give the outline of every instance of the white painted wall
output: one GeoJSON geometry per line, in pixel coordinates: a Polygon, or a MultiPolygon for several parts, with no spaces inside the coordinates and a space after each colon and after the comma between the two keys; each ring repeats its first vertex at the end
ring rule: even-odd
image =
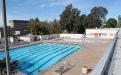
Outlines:
{"type": "Polygon", "coordinates": [[[14,38],[12,37],[10,37],[10,42],[14,43],[12,42],[14,42],[14,38]]]}
{"type": "Polygon", "coordinates": [[[25,36],[21,36],[20,39],[21,40],[28,42],[31,42],[34,37],[37,37],[38,40],[45,40],[55,38],[72,38],[79,39],[83,37],[83,35],[81,34],[53,34],[49,35],[39,35],[25,36]]]}
{"type": "Polygon", "coordinates": [[[83,34],[60,34],[60,38],[82,38],[83,36],[83,34]]]}
{"type": "Polygon", "coordinates": [[[26,37],[22,36],[24,37],[20,37],[20,41],[21,40],[28,42],[32,42],[31,41],[32,38],[30,37],[26,37]]]}
{"type": "Polygon", "coordinates": [[[101,29],[86,29],[86,37],[89,38],[100,38],[109,39],[113,39],[118,30],[118,28],[103,28],[101,29]],[[96,37],[96,35],[97,35],[97,36],[96,37]]]}
{"type": "MultiPolygon", "coordinates": [[[[88,38],[99,38],[110,39],[114,38],[115,35],[118,30],[118,28],[104,28],[100,29],[86,29],[86,37],[88,38]],[[98,35],[99,36],[95,37],[94,33],[95,34],[96,32],[98,35]],[[99,35],[100,33],[100,37],[99,35]]],[[[21,36],[20,39],[26,41],[27,42],[31,42],[33,39],[33,37],[37,37],[38,40],[46,40],[50,38],[70,38],[79,39],[84,37],[84,35],[82,34],[53,34],[49,35],[33,35],[28,37],[24,36],[21,36]]]]}
{"type": "Polygon", "coordinates": [[[37,40],[46,40],[50,38],[59,38],[59,35],[57,34],[52,34],[50,35],[37,35],[25,36],[21,36],[20,39],[21,40],[28,42],[30,42],[35,38],[33,37],[37,37],[37,40]]]}
{"type": "Polygon", "coordinates": [[[39,35],[39,37],[41,40],[45,40],[51,38],[59,38],[59,34],[53,34],[49,35],[39,35]]]}

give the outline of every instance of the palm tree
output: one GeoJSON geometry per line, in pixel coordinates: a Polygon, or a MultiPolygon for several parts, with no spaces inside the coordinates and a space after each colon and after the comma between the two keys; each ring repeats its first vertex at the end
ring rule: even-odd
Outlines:
{"type": "MultiPolygon", "coordinates": [[[[6,70],[6,58],[2,58],[4,59],[0,60],[0,75],[6,75],[7,71],[6,70]]],[[[15,59],[15,61],[11,61],[10,63],[11,69],[10,68],[12,75],[15,75],[17,73],[17,69],[18,63],[15,59]]]]}

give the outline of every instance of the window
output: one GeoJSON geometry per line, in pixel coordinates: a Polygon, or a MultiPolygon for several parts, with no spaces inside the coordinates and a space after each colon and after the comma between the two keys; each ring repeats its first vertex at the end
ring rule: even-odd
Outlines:
{"type": "Polygon", "coordinates": [[[101,36],[107,36],[107,33],[101,33],[101,36]]]}

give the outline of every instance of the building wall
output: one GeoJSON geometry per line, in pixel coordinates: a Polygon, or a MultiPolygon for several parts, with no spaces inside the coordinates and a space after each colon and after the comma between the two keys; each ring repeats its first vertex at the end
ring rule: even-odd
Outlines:
{"type": "Polygon", "coordinates": [[[12,29],[13,34],[16,35],[18,34],[15,32],[20,32],[20,35],[25,35],[29,33],[28,26],[28,21],[22,20],[13,20],[9,21],[10,23],[10,25],[9,25],[12,29]]]}
{"type": "Polygon", "coordinates": [[[113,39],[118,30],[118,28],[103,28],[101,29],[86,29],[86,37],[89,38],[100,38],[109,39],[113,39]]]}
{"type": "Polygon", "coordinates": [[[60,34],[60,38],[82,38],[84,36],[81,34],[60,34]]]}
{"type": "Polygon", "coordinates": [[[35,36],[36,38],[36,40],[46,40],[55,38],[59,38],[59,34],[52,34],[50,35],[30,35],[20,36],[20,40],[27,41],[25,42],[30,42],[35,40],[35,36]]]}

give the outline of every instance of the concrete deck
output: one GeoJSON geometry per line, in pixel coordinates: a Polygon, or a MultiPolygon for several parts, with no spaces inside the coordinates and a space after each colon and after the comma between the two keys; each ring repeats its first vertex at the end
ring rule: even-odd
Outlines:
{"type": "Polygon", "coordinates": [[[74,65],[74,67],[62,74],[65,75],[89,75],[96,65],[100,59],[102,57],[106,47],[107,47],[108,44],[106,43],[100,44],[92,43],[88,43],[90,44],[86,44],[86,48],[84,48],[70,56],[66,58],[62,61],[56,64],[50,68],[46,71],[36,74],[39,75],[55,75],[53,74],[54,72],[58,67],[63,65],[63,62],[69,62],[69,64],[74,65]],[[89,69],[89,73],[87,74],[83,74],[81,71],[82,66],[87,66],[89,69]]]}
{"type": "MultiPolygon", "coordinates": [[[[53,75],[54,71],[59,67],[63,65],[63,62],[68,62],[72,65],[74,66],[74,67],[64,73],[63,75],[89,75],[91,71],[91,69],[92,71],[100,59],[102,57],[105,50],[105,49],[109,43],[110,42],[104,43],[96,42],[98,43],[88,43],[84,44],[86,45],[86,48],[81,49],[80,51],[76,52],[63,60],[51,67],[47,70],[39,73],[35,75],[53,75]],[[89,73],[87,74],[83,74],[81,71],[82,66],[87,66],[89,69],[89,73]]],[[[33,42],[35,43],[26,44],[29,45],[39,43],[41,42],[39,40],[38,42],[33,42]]],[[[27,75],[19,72],[18,72],[18,74],[16,75],[27,75]]],[[[17,46],[13,48],[24,46],[27,46],[25,45],[20,45],[22,46],[17,46]]]]}

